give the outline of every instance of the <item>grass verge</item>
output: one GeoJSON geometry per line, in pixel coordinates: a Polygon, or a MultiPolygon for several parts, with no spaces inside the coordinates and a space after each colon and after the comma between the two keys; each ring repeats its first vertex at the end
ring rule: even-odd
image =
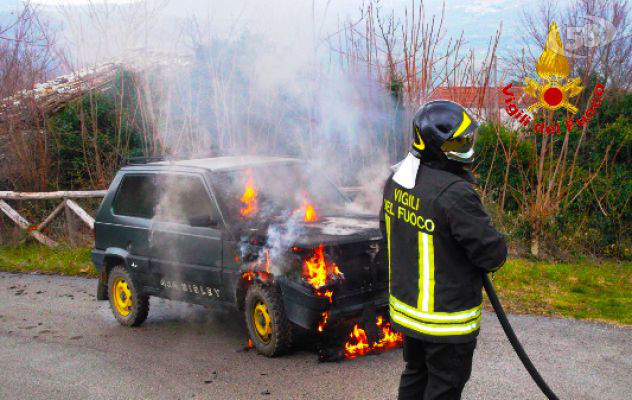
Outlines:
{"type": "MultiPolygon", "coordinates": [[[[620,263],[612,261],[596,262],[556,263],[518,259],[512,259],[495,276],[494,283],[504,307],[508,312],[567,317],[612,323],[623,325],[632,325],[632,263],[620,263]]],[[[22,246],[0,247],[0,270],[15,272],[34,272],[65,275],[96,276],[96,271],[90,260],[90,248],[84,247],[75,248],[64,246],[52,249],[36,244],[27,244],[22,246]]]]}
{"type": "Polygon", "coordinates": [[[47,274],[56,274],[78,276],[89,276],[96,277],[97,273],[90,259],[90,248],[86,247],[73,247],[61,245],[55,249],[51,249],[45,246],[37,244],[27,244],[19,246],[0,246],[0,270],[12,272],[35,272],[47,274]]]}
{"type": "Polygon", "coordinates": [[[567,263],[556,263],[518,259],[512,259],[495,275],[494,284],[504,307],[509,312],[568,317],[626,325],[632,325],[632,263],[621,263],[612,261],[567,263]]]}

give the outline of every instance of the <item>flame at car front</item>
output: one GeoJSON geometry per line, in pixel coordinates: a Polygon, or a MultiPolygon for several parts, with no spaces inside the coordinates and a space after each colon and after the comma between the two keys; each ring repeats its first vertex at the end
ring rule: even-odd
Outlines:
{"type": "Polygon", "coordinates": [[[241,216],[246,218],[250,218],[256,215],[258,211],[258,196],[253,176],[251,171],[247,171],[247,179],[243,194],[241,197],[242,207],[240,211],[241,216]]]}
{"type": "Polygon", "coordinates": [[[353,358],[369,354],[374,352],[378,352],[401,346],[403,342],[403,338],[402,334],[391,330],[390,323],[381,316],[377,316],[376,326],[378,327],[380,337],[377,342],[370,343],[365,331],[356,324],[354,326],[344,347],[344,354],[345,358],[353,358]]]}
{"type": "Polygon", "coordinates": [[[306,281],[314,287],[314,289],[318,290],[329,283],[330,279],[342,276],[342,275],[336,263],[326,259],[324,252],[324,245],[320,244],[318,248],[313,249],[311,256],[305,258],[303,262],[303,276],[306,281]]]}
{"type": "Polygon", "coordinates": [[[336,214],[337,210],[316,188],[309,192],[301,189],[301,185],[292,185],[293,190],[275,186],[276,178],[271,180],[256,174],[261,171],[246,170],[236,182],[235,190],[226,191],[231,194],[230,201],[240,213],[234,215],[243,222],[242,246],[240,259],[248,260],[247,270],[242,272],[242,278],[248,286],[258,281],[265,285],[273,284],[277,277],[286,273],[298,280],[315,295],[325,299],[327,303],[320,312],[320,316],[313,327],[322,337],[324,342],[335,336],[336,357],[353,358],[364,355],[383,351],[400,346],[403,342],[402,335],[391,330],[391,324],[379,315],[368,336],[364,329],[367,325],[355,324],[344,340],[337,333],[349,329],[349,324],[336,313],[336,294],[348,286],[343,283],[345,276],[337,263],[343,263],[342,267],[357,268],[356,262],[373,262],[370,257],[366,259],[367,249],[357,255],[359,259],[340,256],[337,242],[331,243],[331,238],[363,233],[374,229],[372,221],[336,214]],[[300,241],[304,236],[310,240],[300,241]],[[238,197],[241,203],[235,202],[238,197]]]}
{"type": "Polygon", "coordinates": [[[313,222],[317,222],[319,219],[318,213],[316,211],[313,205],[306,200],[304,200],[302,206],[300,210],[304,213],[304,216],[303,221],[307,223],[313,222]]]}

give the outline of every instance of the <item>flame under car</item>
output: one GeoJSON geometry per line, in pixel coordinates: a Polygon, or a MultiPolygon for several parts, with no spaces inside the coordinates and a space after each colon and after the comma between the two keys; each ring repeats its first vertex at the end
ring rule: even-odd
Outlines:
{"type": "Polygon", "coordinates": [[[300,160],[265,157],[226,157],[220,158],[142,164],[124,167],[117,175],[97,214],[95,225],[96,239],[92,259],[100,272],[99,299],[110,299],[115,316],[124,325],[138,325],[146,316],[141,308],[151,295],[202,304],[232,304],[243,312],[253,346],[261,353],[268,356],[280,355],[291,348],[293,334],[296,328],[310,330],[321,336],[345,326],[346,343],[342,346],[345,356],[351,358],[369,351],[389,348],[401,342],[401,337],[391,331],[386,320],[388,299],[388,267],[376,216],[353,211],[349,199],[317,170],[300,160]],[[112,284],[112,274],[119,278],[112,284]]]}

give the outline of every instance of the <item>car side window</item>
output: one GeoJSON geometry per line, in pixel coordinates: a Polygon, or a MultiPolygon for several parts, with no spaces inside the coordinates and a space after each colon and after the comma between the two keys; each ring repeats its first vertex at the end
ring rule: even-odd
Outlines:
{"type": "Polygon", "coordinates": [[[192,226],[205,227],[217,226],[218,218],[216,210],[200,177],[194,176],[171,174],[161,174],[158,179],[158,188],[159,192],[155,218],[160,221],[187,224],[192,226]]]}
{"type": "Polygon", "coordinates": [[[152,175],[126,175],[123,178],[113,203],[113,211],[116,215],[137,217],[150,219],[153,218],[156,205],[157,191],[152,175]]]}

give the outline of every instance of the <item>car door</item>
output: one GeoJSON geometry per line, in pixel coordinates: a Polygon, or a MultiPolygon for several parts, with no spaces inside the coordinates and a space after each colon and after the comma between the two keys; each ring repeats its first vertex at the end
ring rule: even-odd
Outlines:
{"type": "Polygon", "coordinates": [[[114,183],[118,184],[117,189],[111,204],[111,210],[102,212],[106,217],[101,220],[98,227],[98,245],[107,251],[124,257],[128,268],[144,283],[149,263],[149,258],[151,251],[149,247],[149,228],[154,214],[156,189],[154,183],[154,174],[141,172],[129,172],[118,176],[114,183]]]}
{"type": "Polygon", "coordinates": [[[221,297],[222,279],[221,275],[222,261],[222,235],[221,224],[216,206],[201,175],[189,173],[163,173],[158,176],[157,183],[159,195],[154,217],[150,226],[149,241],[152,253],[151,268],[155,276],[155,282],[169,297],[194,301],[217,300],[221,297]]]}

